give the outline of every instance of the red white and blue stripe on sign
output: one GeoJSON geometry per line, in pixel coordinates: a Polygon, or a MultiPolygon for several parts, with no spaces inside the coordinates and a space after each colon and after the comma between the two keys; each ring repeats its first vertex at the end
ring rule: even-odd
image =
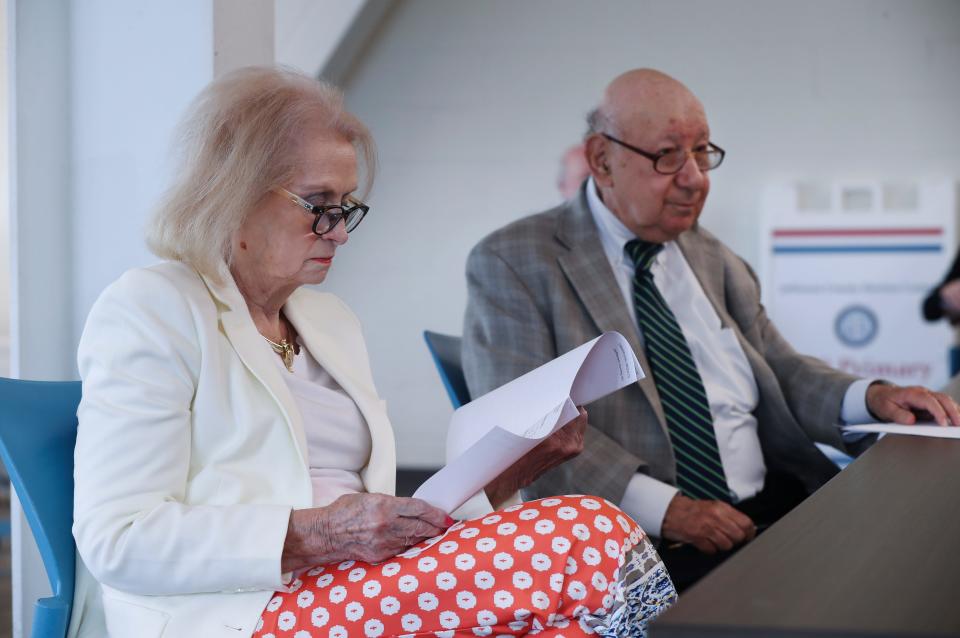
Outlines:
{"type": "Polygon", "coordinates": [[[904,227],[900,228],[775,228],[772,232],[772,245],[774,254],[781,255],[852,254],[875,253],[939,253],[943,251],[944,231],[943,227],[904,227]]]}

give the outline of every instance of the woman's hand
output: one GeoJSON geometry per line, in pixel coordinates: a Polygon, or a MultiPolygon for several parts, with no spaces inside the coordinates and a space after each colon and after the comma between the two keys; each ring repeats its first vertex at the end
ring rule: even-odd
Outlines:
{"type": "Polygon", "coordinates": [[[584,436],[588,421],[587,411],[582,407],[578,407],[579,416],[554,433],[521,458],[498,477],[484,488],[487,496],[494,508],[498,508],[514,493],[529,485],[545,472],[580,454],[583,449],[584,436]]]}
{"type": "Polygon", "coordinates": [[[281,562],[281,569],[285,572],[300,568],[346,560],[373,562],[385,560],[426,539],[440,534],[455,521],[444,512],[419,499],[397,497],[380,494],[359,493],[343,495],[328,507],[294,510],[291,514],[281,562]]]}

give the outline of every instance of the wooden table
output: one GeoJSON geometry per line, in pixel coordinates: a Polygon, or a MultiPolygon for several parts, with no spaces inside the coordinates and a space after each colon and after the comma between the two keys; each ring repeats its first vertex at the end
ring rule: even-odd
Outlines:
{"type": "Polygon", "coordinates": [[[783,519],[684,594],[681,600],[650,627],[650,638],[681,638],[726,636],[817,637],[893,637],[960,636],[960,440],[934,439],[911,436],[887,436],[783,519]]]}

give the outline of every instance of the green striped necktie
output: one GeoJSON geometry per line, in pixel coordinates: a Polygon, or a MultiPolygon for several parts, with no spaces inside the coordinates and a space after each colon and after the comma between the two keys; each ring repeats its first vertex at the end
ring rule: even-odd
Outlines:
{"type": "Polygon", "coordinates": [[[684,495],[692,498],[730,501],[730,493],[720,458],[712,417],[703,382],[682,331],[674,315],[656,287],[650,268],[663,245],[635,239],[625,244],[625,251],[635,265],[635,275],[633,281],[633,297],[637,320],[642,332],[647,356],[666,419],[667,427],[676,457],[678,487],[684,495]]]}

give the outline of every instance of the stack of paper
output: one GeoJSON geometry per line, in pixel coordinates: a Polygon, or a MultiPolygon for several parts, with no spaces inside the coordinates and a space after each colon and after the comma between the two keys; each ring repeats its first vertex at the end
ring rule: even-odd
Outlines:
{"type": "Polygon", "coordinates": [[[448,464],[424,483],[413,495],[451,513],[542,441],[578,415],[577,406],[586,405],[645,377],[637,359],[625,338],[617,332],[606,332],[599,337],[480,397],[456,410],[451,418],[447,443],[448,464]]]}
{"type": "Polygon", "coordinates": [[[927,424],[905,425],[886,423],[873,423],[867,424],[844,426],[842,431],[849,432],[880,433],[899,434],[944,438],[960,438],[960,427],[940,426],[936,424],[927,424]]]}

